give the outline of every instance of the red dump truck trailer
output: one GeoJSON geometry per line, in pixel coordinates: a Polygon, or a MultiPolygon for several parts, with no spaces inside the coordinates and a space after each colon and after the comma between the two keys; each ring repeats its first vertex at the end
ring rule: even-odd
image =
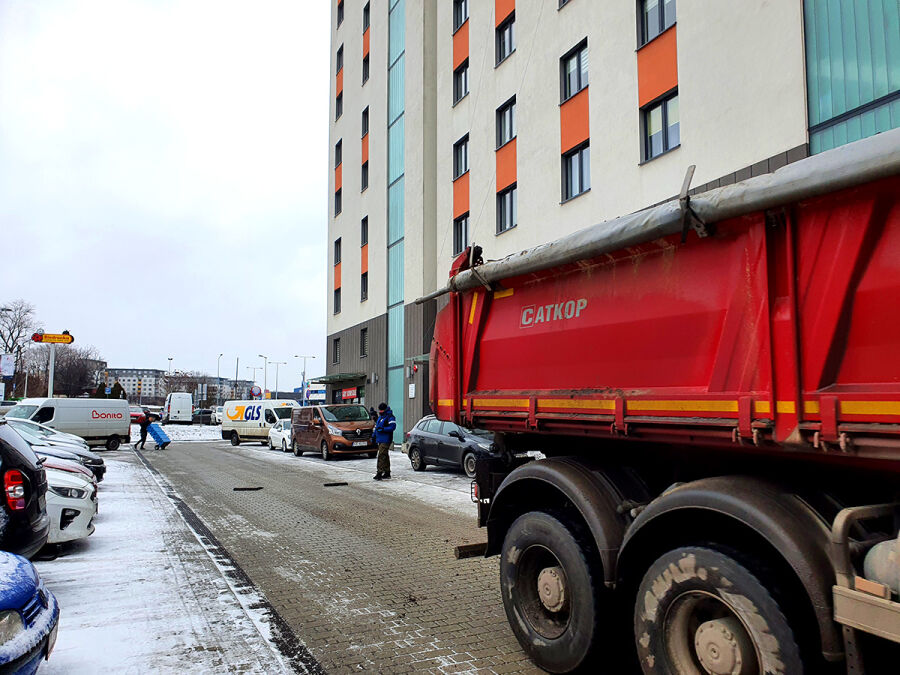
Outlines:
{"type": "Polygon", "coordinates": [[[488,538],[486,555],[500,555],[501,594],[512,630],[536,664],[554,673],[594,666],[596,672],[781,674],[899,672],[894,643],[900,642],[900,203],[900,128],[787,166],[771,174],[689,197],[687,178],[679,199],[601,224],[501,260],[482,262],[480,250],[469,249],[454,262],[438,315],[430,358],[430,402],[439,418],[495,432],[495,453],[478,461],[473,497],[488,538]]]}

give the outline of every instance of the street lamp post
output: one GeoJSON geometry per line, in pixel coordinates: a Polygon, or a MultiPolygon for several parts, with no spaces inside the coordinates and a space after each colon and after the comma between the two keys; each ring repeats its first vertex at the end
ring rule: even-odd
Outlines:
{"type": "Polygon", "coordinates": [[[170,376],[172,373],[172,365],[173,357],[168,357],[169,364],[169,368],[168,373],[170,376]]]}
{"type": "Polygon", "coordinates": [[[278,389],[279,375],[279,366],[288,364],[285,362],[279,362],[273,361],[270,365],[276,365],[276,370],[275,393],[275,398],[277,399],[279,388],[278,389]]]}
{"type": "Polygon", "coordinates": [[[267,390],[267,369],[268,363],[266,355],[259,354],[258,356],[264,359],[264,364],[263,368],[264,372],[264,380],[263,397],[265,397],[265,393],[267,390]]]}
{"type": "Polygon", "coordinates": [[[302,404],[306,404],[306,391],[307,387],[306,374],[306,359],[309,358],[314,359],[316,356],[308,355],[294,355],[294,358],[303,358],[302,382],[301,393],[302,400],[302,404]]]}
{"type": "Polygon", "coordinates": [[[216,401],[216,406],[218,406],[220,402],[220,391],[221,387],[220,370],[220,363],[223,353],[219,353],[217,360],[217,371],[216,392],[217,396],[216,401]]]}
{"type": "Polygon", "coordinates": [[[246,369],[254,371],[253,372],[253,383],[255,386],[256,371],[260,369],[261,369],[261,367],[255,366],[246,366],[246,369]]]}

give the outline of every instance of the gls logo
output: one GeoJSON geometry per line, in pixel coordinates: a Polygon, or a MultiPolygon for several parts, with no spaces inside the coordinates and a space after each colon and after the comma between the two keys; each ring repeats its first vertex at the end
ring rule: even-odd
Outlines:
{"type": "Polygon", "coordinates": [[[578,318],[583,310],[587,307],[588,303],[586,298],[538,306],[530,305],[523,308],[520,321],[520,328],[527,328],[537,324],[566,319],[578,318]]]}
{"type": "Polygon", "coordinates": [[[235,406],[234,410],[229,410],[225,412],[229,420],[236,421],[240,420],[249,421],[256,421],[260,419],[261,413],[261,405],[257,405],[253,406],[235,406]]]}

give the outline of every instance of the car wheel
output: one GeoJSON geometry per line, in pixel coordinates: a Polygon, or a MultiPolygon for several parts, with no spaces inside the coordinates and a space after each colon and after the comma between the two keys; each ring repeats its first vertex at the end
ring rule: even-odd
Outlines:
{"type": "Polygon", "coordinates": [[[415,447],[411,447],[409,451],[409,457],[413,471],[422,471],[426,468],[426,464],[422,457],[419,449],[415,447]]]}
{"type": "Polygon", "coordinates": [[[300,449],[300,448],[295,439],[292,443],[292,450],[294,455],[298,457],[299,457],[303,454],[303,450],[300,449]]]}
{"type": "Polygon", "coordinates": [[[110,437],[106,442],[105,446],[108,450],[113,451],[117,450],[120,446],[120,439],[117,437],[110,437]]]}
{"type": "Polygon", "coordinates": [[[323,440],[320,447],[323,460],[328,461],[333,460],[333,454],[329,450],[327,442],[323,440]]]}
{"type": "Polygon", "coordinates": [[[274,450],[274,446],[270,437],[268,440],[268,446],[269,450],[274,450]]]}
{"type": "Polygon", "coordinates": [[[476,471],[476,458],[474,452],[467,452],[463,457],[461,465],[464,472],[470,478],[474,478],[476,471]]]}
{"type": "Polygon", "coordinates": [[[283,438],[282,443],[282,448],[281,448],[283,453],[286,453],[288,450],[286,441],[283,438]]]}
{"type": "Polygon", "coordinates": [[[239,445],[241,441],[237,432],[236,431],[232,431],[231,433],[230,440],[232,446],[237,446],[239,445]]]}

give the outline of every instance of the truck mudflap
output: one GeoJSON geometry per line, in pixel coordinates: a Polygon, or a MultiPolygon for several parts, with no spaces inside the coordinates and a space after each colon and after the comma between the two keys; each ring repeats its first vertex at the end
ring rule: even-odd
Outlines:
{"type": "Polygon", "coordinates": [[[526,456],[515,457],[511,455],[480,454],[476,455],[476,473],[475,478],[472,482],[472,499],[478,506],[478,527],[486,527],[493,499],[505,478],[516,468],[534,460],[530,457],[526,456]]]}

